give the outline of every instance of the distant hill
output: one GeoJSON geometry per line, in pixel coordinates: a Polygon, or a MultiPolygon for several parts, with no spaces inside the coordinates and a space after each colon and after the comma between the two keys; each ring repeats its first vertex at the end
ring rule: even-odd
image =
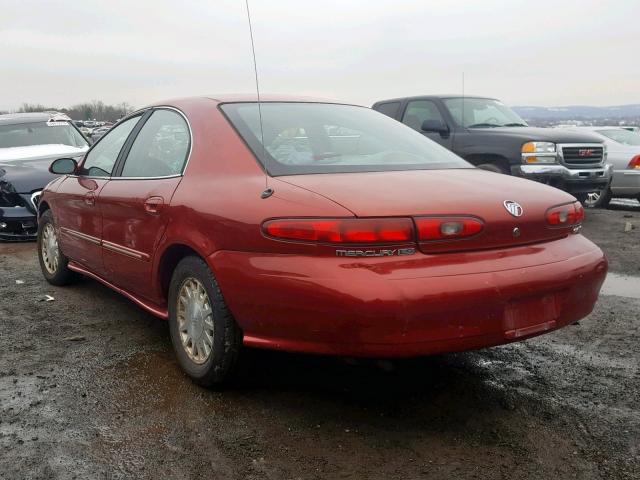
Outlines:
{"type": "Polygon", "coordinates": [[[606,107],[586,106],[543,107],[529,106],[520,106],[512,107],[518,114],[524,118],[534,119],[538,118],[551,119],[568,119],[591,118],[605,118],[640,117],[640,104],[628,104],[630,105],[610,106],[606,107]]]}

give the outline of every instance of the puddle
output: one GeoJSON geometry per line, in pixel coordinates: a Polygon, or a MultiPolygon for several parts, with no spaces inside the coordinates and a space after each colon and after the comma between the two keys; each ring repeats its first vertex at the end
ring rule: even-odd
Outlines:
{"type": "Polygon", "coordinates": [[[640,277],[631,276],[612,273],[608,273],[608,274],[601,290],[601,295],[607,295],[620,296],[630,298],[640,299],[640,277]]]}

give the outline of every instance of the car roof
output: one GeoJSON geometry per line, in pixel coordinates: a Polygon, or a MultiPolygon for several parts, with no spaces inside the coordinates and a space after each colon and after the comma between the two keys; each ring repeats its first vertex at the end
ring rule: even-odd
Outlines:
{"type": "MultiPolygon", "coordinates": [[[[226,94],[203,96],[178,98],[157,102],[139,109],[132,113],[133,114],[153,107],[172,106],[181,109],[188,106],[197,108],[211,106],[212,101],[214,105],[230,103],[257,102],[258,98],[256,93],[251,94],[226,94]]],[[[344,102],[336,100],[313,97],[293,95],[273,94],[260,94],[260,101],[265,103],[272,102],[307,103],[322,103],[346,105],[359,105],[348,102],[344,102]]]]}
{"type": "Polygon", "coordinates": [[[20,113],[4,114],[0,115],[0,125],[10,125],[31,123],[46,122],[50,120],[67,121],[72,121],[67,115],[57,112],[33,112],[31,113],[20,113]]]}
{"type": "Polygon", "coordinates": [[[451,94],[431,94],[429,95],[424,95],[401,97],[395,98],[376,101],[375,104],[394,102],[409,101],[419,100],[436,99],[443,100],[447,99],[462,98],[475,99],[498,100],[498,99],[491,97],[473,95],[451,94]]]}

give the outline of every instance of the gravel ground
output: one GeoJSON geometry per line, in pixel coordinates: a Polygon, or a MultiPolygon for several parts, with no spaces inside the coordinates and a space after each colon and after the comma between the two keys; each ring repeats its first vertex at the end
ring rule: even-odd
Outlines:
{"type": "MultiPolygon", "coordinates": [[[[179,370],[172,353],[166,325],[93,280],[85,280],[67,289],[48,286],[39,272],[34,244],[0,244],[0,479],[50,478],[162,478],[287,479],[292,478],[415,479],[419,478],[546,479],[640,479],[640,299],[615,296],[615,285],[599,302],[593,314],[576,325],[526,342],[480,351],[395,362],[362,361],[255,351],[252,370],[234,391],[207,391],[192,384],[179,370]]],[[[583,233],[607,251],[613,272],[640,276],[640,206],[629,205],[611,210],[589,210],[583,233]],[[636,227],[625,233],[627,221],[636,227]]]]}

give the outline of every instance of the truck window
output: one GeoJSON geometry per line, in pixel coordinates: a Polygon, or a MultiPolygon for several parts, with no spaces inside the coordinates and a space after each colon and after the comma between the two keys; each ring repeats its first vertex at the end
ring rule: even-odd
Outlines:
{"type": "Polygon", "coordinates": [[[412,101],[408,104],[401,122],[417,131],[421,131],[421,126],[425,120],[436,120],[445,123],[435,103],[427,100],[420,100],[416,101],[412,101]]]}
{"type": "Polygon", "coordinates": [[[396,118],[396,117],[400,103],[398,102],[390,102],[388,103],[384,103],[376,105],[374,109],[392,118],[396,118]]]}

